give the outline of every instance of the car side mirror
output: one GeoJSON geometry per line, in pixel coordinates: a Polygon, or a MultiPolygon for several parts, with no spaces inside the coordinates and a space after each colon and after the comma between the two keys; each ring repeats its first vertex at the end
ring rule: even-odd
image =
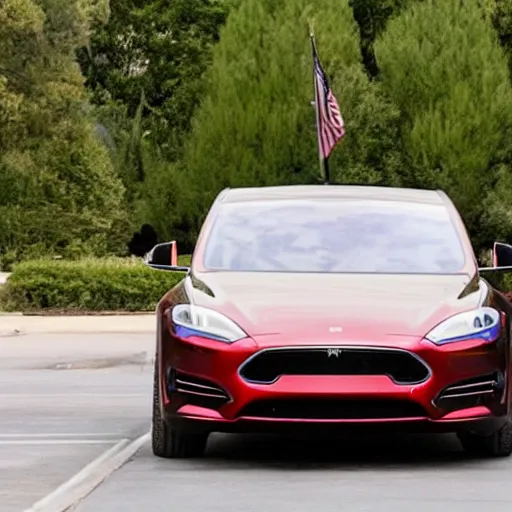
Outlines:
{"type": "Polygon", "coordinates": [[[512,246],[510,245],[498,242],[495,242],[492,253],[492,263],[495,268],[504,267],[512,267],[512,246]]]}
{"type": "Polygon", "coordinates": [[[173,242],[169,242],[158,244],[146,255],[145,261],[148,265],[169,266],[177,266],[178,262],[177,251],[177,245],[175,241],[171,241],[173,242]]]}
{"type": "Polygon", "coordinates": [[[181,271],[188,272],[189,267],[179,266],[178,262],[177,245],[176,241],[173,241],[164,243],[157,244],[151,251],[147,253],[144,259],[145,264],[151,267],[159,270],[176,271],[181,271]]]}
{"type": "Polygon", "coordinates": [[[512,273],[512,246],[510,245],[499,242],[495,242],[492,251],[492,266],[479,268],[479,273],[512,273]]]}

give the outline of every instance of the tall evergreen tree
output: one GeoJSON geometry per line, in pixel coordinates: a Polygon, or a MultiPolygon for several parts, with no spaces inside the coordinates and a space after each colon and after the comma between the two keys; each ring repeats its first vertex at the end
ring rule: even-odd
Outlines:
{"type": "Polygon", "coordinates": [[[509,69],[512,69],[512,0],[480,0],[486,3],[485,4],[493,23],[499,35],[500,41],[502,46],[505,50],[509,63],[509,69]]]}
{"type": "MultiPolygon", "coordinates": [[[[381,80],[387,92],[402,112],[402,139],[410,173],[408,183],[414,186],[444,189],[455,200],[471,230],[476,246],[489,244],[493,236],[490,224],[501,225],[501,233],[512,235],[512,223],[502,216],[491,221],[486,212],[495,207],[498,199],[494,191],[503,182],[509,182],[512,117],[512,95],[506,58],[483,4],[456,0],[424,0],[413,4],[398,17],[390,21],[385,32],[377,41],[375,47],[381,80]]],[[[507,209],[512,201],[512,191],[501,191],[499,202],[504,201],[503,193],[507,196],[507,209]]]]}
{"type": "Polygon", "coordinates": [[[313,21],[321,58],[341,107],[348,133],[332,156],[331,167],[333,181],[357,183],[385,183],[394,174],[398,163],[397,130],[398,111],[382,95],[378,86],[369,82],[361,62],[358,31],[348,0],[333,3],[329,0],[318,0],[312,5],[308,0],[245,0],[232,10],[215,51],[213,63],[208,76],[208,91],[194,119],[192,133],[187,143],[180,175],[195,185],[193,223],[196,228],[215,195],[223,188],[229,186],[252,186],[319,182],[319,170],[314,109],[311,103],[314,97],[311,49],[307,22],[313,21]]]}
{"type": "Polygon", "coordinates": [[[361,43],[361,51],[365,67],[369,75],[373,77],[378,76],[378,67],[375,58],[373,46],[376,39],[384,30],[388,19],[399,14],[401,10],[412,2],[417,0],[349,0],[359,27],[361,43]]]}

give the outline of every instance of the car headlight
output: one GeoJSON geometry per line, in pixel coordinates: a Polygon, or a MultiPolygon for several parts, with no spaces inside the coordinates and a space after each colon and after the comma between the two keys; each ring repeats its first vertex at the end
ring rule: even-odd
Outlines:
{"type": "Polygon", "coordinates": [[[492,342],[499,338],[501,327],[501,314],[496,310],[489,307],[484,307],[474,310],[465,312],[452,316],[438,325],[427,334],[426,338],[434,343],[439,345],[472,339],[479,338],[492,342]]]}
{"type": "Polygon", "coordinates": [[[239,326],[226,316],[216,311],[192,304],[180,304],[173,307],[172,312],[172,320],[175,329],[176,335],[182,338],[186,338],[192,336],[199,336],[229,343],[232,343],[248,336],[239,326]]]}

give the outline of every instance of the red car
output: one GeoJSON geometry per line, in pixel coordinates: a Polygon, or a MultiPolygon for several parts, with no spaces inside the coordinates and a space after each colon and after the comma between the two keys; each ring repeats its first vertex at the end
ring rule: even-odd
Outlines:
{"type": "Polygon", "coordinates": [[[370,427],[457,433],[463,447],[471,453],[488,456],[508,456],[512,451],[510,339],[511,305],[502,293],[481,276],[487,270],[512,270],[512,247],[500,243],[494,246],[494,267],[479,269],[465,226],[451,200],[440,191],[336,185],[227,189],[217,197],[201,229],[190,267],[178,267],[174,242],[157,245],[146,258],[146,263],[156,269],[187,272],[182,280],[162,298],[157,308],[157,337],[154,382],[152,445],[156,457],[201,457],[211,432],[236,432],[357,428],[370,427]]]}

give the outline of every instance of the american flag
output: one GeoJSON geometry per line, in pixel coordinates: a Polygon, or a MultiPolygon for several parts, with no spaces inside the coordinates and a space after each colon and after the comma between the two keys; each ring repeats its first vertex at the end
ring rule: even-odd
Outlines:
{"type": "Polygon", "coordinates": [[[338,142],[342,139],[345,134],[344,123],[338,103],[328,83],[328,81],[319,59],[313,34],[311,36],[312,40],[314,67],[315,93],[315,103],[317,115],[317,128],[320,158],[326,160],[338,142]]]}

